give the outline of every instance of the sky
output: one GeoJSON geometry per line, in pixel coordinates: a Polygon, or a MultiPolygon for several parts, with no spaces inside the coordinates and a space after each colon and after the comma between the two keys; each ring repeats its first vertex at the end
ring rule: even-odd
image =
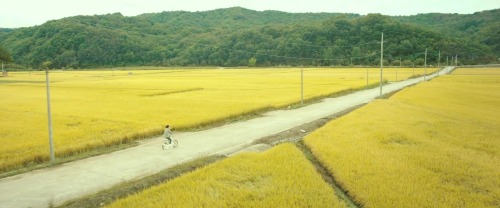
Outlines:
{"type": "Polygon", "coordinates": [[[306,12],[353,13],[364,15],[371,13],[379,13],[392,16],[401,15],[413,15],[421,13],[448,13],[471,14],[475,12],[500,8],[500,0],[175,0],[54,0],[4,0],[0,5],[0,28],[16,28],[40,25],[48,21],[76,15],[98,15],[118,12],[126,16],[134,16],[145,13],[153,13],[165,11],[204,11],[238,6],[258,11],[273,10],[298,13],[306,12]]]}

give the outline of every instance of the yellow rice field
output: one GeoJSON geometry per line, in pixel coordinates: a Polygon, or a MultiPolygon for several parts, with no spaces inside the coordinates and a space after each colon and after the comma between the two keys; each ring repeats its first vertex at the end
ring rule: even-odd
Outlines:
{"type": "MultiPolygon", "coordinates": [[[[140,138],[160,135],[165,124],[170,124],[177,130],[201,127],[242,115],[256,113],[270,109],[284,107],[301,101],[301,81],[300,68],[286,69],[232,69],[220,70],[198,69],[143,70],[77,71],[54,71],[50,72],[52,116],[56,154],[56,158],[66,157],[93,149],[106,147],[140,138]]],[[[45,77],[45,72],[11,72],[8,77],[0,77],[0,143],[0,172],[19,167],[47,161],[49,156],[45,77]]],[[[367,69],[323,69],[305,68],[304,73],[304,99],[311,99],[350,89],[362,88],[367,85],[366,73],[367,69]]],[[[405,79],[416,74],[424,74],[424,69],[398,69],[398,79],[405,79]]],[[[369,69],[368,84],[376,84],[379,80],[379,69],[369,69]]],[[[395,80],[395,69],[385,69],[386,80],[395,80]]]]}
{"type": "Polygon", "coordinates": [[[262,153],[244,153],[221,161],[190,173],[160,185],[149,188],[142,192],[117,201],[107,207],[111,208],[142,207],[153,208],[158,207],[326,207],[346,207],[345,203],[338,199],[333,190],[321,177],[301,152],[293,144],[282,144],[262,153]]]}
{"type": "Polygon", "coordinates": [[[368,207],[500,207],[500,68],[494,69],[458,69],[453,74],[439,77],[433,80],[405,89],[386,100],[377,100],[349,114],[326,125],[305,138],[305,142],[319,159],[357,202],[368,207]]]}

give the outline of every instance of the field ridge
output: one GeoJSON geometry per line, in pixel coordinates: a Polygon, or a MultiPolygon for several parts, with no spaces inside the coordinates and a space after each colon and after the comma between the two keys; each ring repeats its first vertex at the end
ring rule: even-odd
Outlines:
{"type": "Polygon", "coordinates": [[[348,207],[355,208],[359,208],[364,206],[355,200],[354,197],[350,196],[349,191],[343,187],[341,185],[335,178],[331,172],[320,162],[312,152],[311,149],[304,144],[302,139],[298,142],[294,144],[302,151],[304,155],[315,168],[319,175],[321,175],[325,182],[329,184],[334,190],[336,195],[345,202],[348,207]]]}

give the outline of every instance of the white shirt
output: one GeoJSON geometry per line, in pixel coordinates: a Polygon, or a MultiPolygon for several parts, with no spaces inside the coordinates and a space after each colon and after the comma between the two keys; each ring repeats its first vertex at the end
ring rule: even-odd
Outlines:
{"type": "Polygon", "coordinates": [[[165,130],[163,136],[165,138],[170,138],[172,133],[173,132],[169,129],[171,128],[165,128],[165,130]]]}

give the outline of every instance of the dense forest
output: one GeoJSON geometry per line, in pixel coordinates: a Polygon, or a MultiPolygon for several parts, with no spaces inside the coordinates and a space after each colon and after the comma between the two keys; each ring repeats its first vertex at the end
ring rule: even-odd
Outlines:
{"type": "Polygon", "coordinates": [[[82,68],[151,65],[156,66],[298,66],[378,65],[380,61],[380,42],[382,31],[384,34],[384,65],[420,66],[424,64],[424,53],[427,48],[427,64],[437,65],[440,56],[440,63],[444,64],[453,57],[458,57],[459,64],[478,64],[497,63],[500,56],[500,9],[485,11],[467,15],[457,14],[425,14],[393,17],[376,14],[363,15],[330,13],[290,13],[275,11],[266,11],[260,12],[238,7],[201,12],[188,12],[182,11],[153,13],[130,17],[123,16],[119,13],[89,16],[76,16],[50,21],[38,26],[13,29],[0,29],[0,47],[6,48],[11,54],[16,65],[37,69],[41,68],[43,63],[49,62],[53,68],[77,69],[82,68]]]}

